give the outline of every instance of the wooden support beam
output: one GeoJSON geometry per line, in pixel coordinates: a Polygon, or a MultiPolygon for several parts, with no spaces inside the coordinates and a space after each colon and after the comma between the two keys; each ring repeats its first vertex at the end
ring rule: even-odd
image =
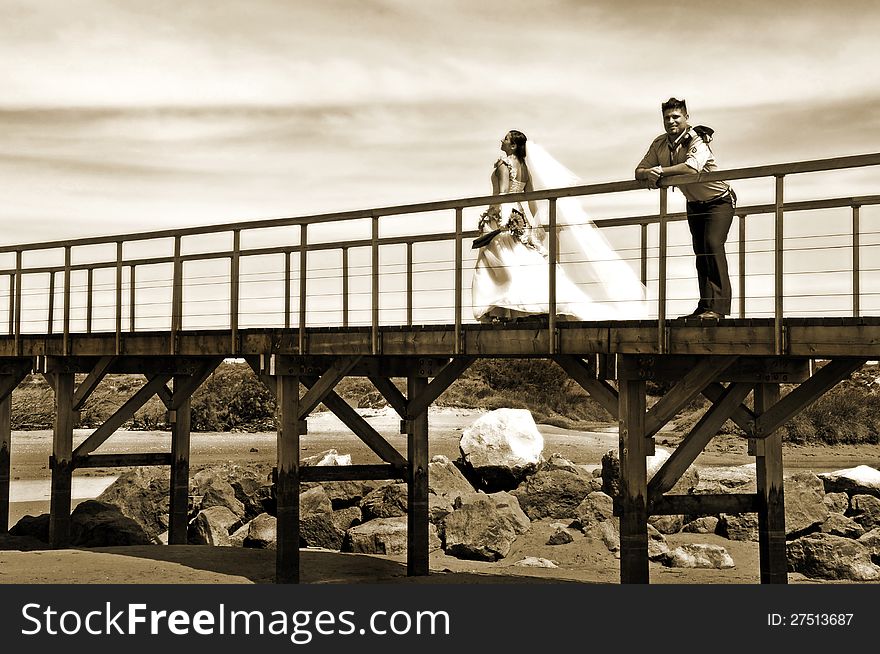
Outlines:
{"type": "Polygon", "coordinates": [[[4,374],[0,374],[0,400],[10,397],[12,393],[30,373],[32,364],[31,359],[23,360],[18,366],[10,366],[10,372],[4,374]]]}
{"type": "Polygon", "coordinates": [[[73,433],[74,414],[73,407],[74,385],[74,373],[56,373],[55,396],[55,418],[53,434],[53,463],[51,476],[49,535],[50,545],[54,548],[64,548],[70,544],[70,520],[72,491],[73,433]]]}
{"type": "Polygon", "coordinates": [[[193,376],[174,376],[171,406],[172,425],[169,512],[169,527],[168,544],[187,544],[190,456],[191,400],[193,389],[191,383],[193,376]]]}
{"type": "Polygon", "coordinates": [[[475,361],[475,357],[461,356],[452,359],[417,396],[409,398],[406,417],[418,416],[427,411],[429,406],[475,361]]]}
{"type": "MultiPolygon", "coordinates": [[[[100,446],[158,391],[172,377],[168,375],[158,375],[150,380],[116,411],[84,441],[74,451],[75,456],[79,457],[89,454],[100,446]]],[[[62,375],[67,373],[60,373],[59,380],[62,375]]]]}
{"type": "Polygon", "coordinates": [[[336,360],[326,372],[315,382],[304,396],[300,399],[298,420],[303,420],[310,414],[348,373],[361,357],[344,357],[336,360]]]}
{"type": "Polygon", "coordinates": [[[10,504],[11,462],[11,449],[12,445],[11,434],[11,393],[0,399],[0,534],[7,533],[9,526],[10,504]]]}
{"type": "Polygon", "coordinates": [[[161,452],[156,453],[102,454],[91,454],[73,459],[73,465],[74,469],[89,468],[128,467],[157,466],[169,466],[172,462],[172,454],[161,452]]]}
{"type": "Polygon", "coordinates": [[[259,357],[247,357],[246,361],[251,368],[255,375],[264,385],[277,400],[277,382],[275,377],[261,369],[259,357]]]}
{"type": "MultiPolygon", "coordinates": [[[[384,461],[396,466],[406,466],[407,461],[396,449],[343,399],[332,390],[323,400],[324,404],[337,417],[376,454],[384,461]]],[[[301,377],[300,381],[309,389],[318,379],[311,377],[301,377]]]]}
{"type": "Polygon", "coordinates": [[[405,418],[407,414],[407,399],[397,388],[393,383],[390,378],[382,377],[375,375],[369,375],[369,379],[374,386],[398,414],[401,418],[405,418]]]}
{"type": "Polygon", "coordinates": [[[755,494],[709,494],[705,495],[665,495],[651,505],[650,515],[709,515],[721,513],[742,513],[757,512],[759,508],[759,497],[755,494]]]}
{"type": "Polygon", "coordinates": [[[93,392],[105,376],[109,368],[114,363],[116,356],[102,356],[87,376],[77,387],[74,395],[73,406],[74,411],[80,410],[93,392]]]}
{"type": "MultiPolygon", "coordinates": [[[[408,433],[408,469],[407,473],[408,491],[407,534],[407,576],[425,576],[429,574],[428,463],[428,407],[424,406],[418,413],[410,413],[408,424],[412,430],[408,433]]],[[[410,407],[416,404],[415,400],[424,397],[427,393],[428,386],[427,377],[409,376],[407,388],[410,407]]]]}
{"type": "Polygon", "coordinates": [[[647,474],[646,457],[647,443],[644,433],[646,399],[645,382],[641,380],[625,380],[620,382],[619,403],[620,426],[619,456],[621,477],[620,496],[621,507],[620,528],[621,549],[620,568],[621,583],[649,583],[647,516],[647,474]]]}
{"type": "Polygon", "coordinates": [[[730,384],[721,398],[713,406],[709,407],[691,431],[682,441],[672,454],[655,474],[648,486],[649,504],[658,501],[663,494],[670,490],[718,431],[733,411],[751,392],[753,385],[747,382],[730,384]]]}
{"type": "Polygon", "coordinates": [[[756,418],[754,438],[766,438],[789,420],[794,417],[841,381],[860,368],[865,363],[866,359],[862,358],[853,359],[849,358],[842,358],[833,360],[821,368],[808,380],[804,382],[790,392],[756,418]]]}
{"type": "Polygon", "coordinates": [[[612,386],[602,379],[598,379],[592,367],[579,357],[568,355],[557,355],[551,358],[597,402],[616,419],[619,417],[619,402],[618,393],[612,386]]]}
{"type": "Polygon", "coordinates": [[[646,418],[646,436],[650,437],[656,434],[673,417],[699,395],[705,387],[719,376],[722,372],[730,367],[739,358],[736,356],[722,356],[718,357],[705,357],[681,379],[648,411],[646,418]]]}
{"type": "MultiPolygon", "coordinates": [[[[778,430],[766,436],[758,447],[759,453],[756,457],[756,469],[759,533],[759,557],[761,583],[784,584],[788,583],[784,497],[782,445],[782,433],[778,430]]],[[[779,401],[780,390],[778,384],[759,384],[755,390],[755,410],[761,415],[779,401]]]]}
{"type": "MultiPolygon", "coordinates": [[[[171,389],[166,384],[157,390],[156,394],[162,402],[166,409],[170,411],[172,407],[173,399],[173,393],[171,389]]],[[[145,375],[145,378],[149,381],[150,377],[149,375],[145,375]]]]}
{"type": "Polygon", "coordinates": [[[223,357],[212,357],[201,362],[193,374],[189,375],[174,375],[174,392],[169,410],[179,410],[184,402],[188,402],[192,396],[223,361],[223,357]]]}
{"type": "Polygon", "coordinates": [[[291,375],[281,375],[277,379],[279,422],[277,449],[277,478],[276,485],[277,515],[276,578],[276,583],[299,583],[300,575],[299,532],[299,505],[300,475],[299,471],[300,435],[304,425],[299,419],[300,412],[299,377],[291,375]]]}
{"type": "Polygon", "coordinates": [[[407,480],[407,474],[406,465],[375,464],[365,464],[361,465],[339,466],[305,466],[300,468],[300,479],[304,482],[341,481],[360,480],[407,480]]]}
{"type": "MultiPolygon", "coordinates": [[[[754,433],[755,421],[755,414],[746,406],[741,404],[740,406],[735,408],[729,419],[739,426],[749,437],[754,433]]],[[[713,403],[717,402],[725,392],[725,388],[721,383],[713,382],[708,385],[702,390],[702,394],[713,403]]]]}

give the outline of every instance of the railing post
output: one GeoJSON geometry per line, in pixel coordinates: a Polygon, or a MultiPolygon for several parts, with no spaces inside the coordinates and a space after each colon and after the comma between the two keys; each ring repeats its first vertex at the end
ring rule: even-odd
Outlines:
{"type": "Polygon", "coordinates": [[[784,347],[783,336],[783,275],[784,271],[783,266],[784,214],[783,210],[784,196],[784,175],[777,175],[775,187],[775,208],[774,261],[774,332],[775,354],[779,355],[783,354],[784,347]]]}
{"type": "Polygon", "coordinates": [[[93,268],[87,268],[87,293],[86,328],[86,332],[90,334],[92,333],[93,312],[93,268]]]}
{"type": "Polygon", "coordinates": [[[668,234],[667,224],[668,212],[668,189],[663,186],[660,191],[659,221],[658,225],[659,229],[658,289],[658,353],[666,353],[666,324],[667,274],[668,234]]]}
{"type": "Polygon", "coordinates": [[[284,283],[283,287],[284,299],[284,329],[290,329],[291,323],[290,317],[291,307],[291,299],[290,295],[291,289],[291,252],[286,250],[284,253],[284,283]]]}
{"type": "Polygon", "coordinates": [[[15,291],[16,277],[15,273],[8,274],[9,280],[9,295],[8,318],[8,333],[10,336],[14,335],[15,323],[14,317],[15,311],[15,291]]]}
{"type": "Polygon", "coordinates": [[[233,251],[230,263],[230,335],[231,339],[230,348],[230,352],[234,354],[238,352],[239,301],[240,285],[240,230],[233,230],[233,251]]]}
{"type": "Polygon", "coordinates": [[[342,316],[343,327],[348,327],[349,323],[349,249],[343,246],[342,251],[342,316]]]}
{"type": "Polygon", "coordinates": [[[133,263],[130,267],[130,291],[129,295],[130,313],[130,327],[129,331],[133,333],[136,331],[136,275],[135,271],[136,267],[133,263]]]}
{"type": "Polygon", "coordinates": [[[22,257],[24,253],[20,250],[16,250],[16,257],[15,286],[15,317],[14,340],[14,348],[16,355],[20,354],[21,342],[21,327],[22,309],[21,305],[23,278],[22,257]]]}
{"type": "Polygon", "coordinates": [[[853,227],[852,248],[853,274],[853,278],[852,282],[853,290],[852,304],[854,317],[859,317],[860,313],[860,211],[859,204],[852,207],[852,223],[853,227]]]}
{"type": "Polygon", "coordinates": [[[455,291],[455,299],[454,304],[455,316],[454,325],[455,323],[454,354],[462,354],[462,297],[463,287],[462,272],[463,264],[462,260],[463,256],[462,243],[463,217],[463,210],[460,206],[455,208],[455,279],[454,283],[455,291]]]}
{"type": "Polygon", "coordinates": [[[558,255],[557,250],[558,241],[557,234],[557,213],[556,198],[549,198],[548,225],[549,236],[548,285],[548,354],[556,354],[556,340],[555,336],[556,330],[556,268],[558,255]]]}
{"type": "Polygon", "coordinates": [[[379,354],[379,247],[378,241],[379,237],[379,217],[373,214],[372,220],[371,257],[371,274],[372,278],[371,301],[371,351],[374,355],[379,354]]]}
{"type": "Polygon", "coordinates": [[[647,284],[647,274],[648,260],[647,256],[648,248],[647,244],[648,240],[648,227],[647,223],[640,224],[640,274],[641,282],[645,287],[647,284]]]}
{"type": "Polygon", "coordinates": [[[118,240],[117,247],[115,302],[115,355],[121,354],[122,309],[122,296],[123,270],[122,266],[123,260],[123,242],[118,240]]]}
{"type": "Polygon", "coordinates": [[[307,322],[306,307],[307,283],[307,267],[308,263],[307,250],[308,239],[307,228],[308,224],[304,223],[301,226],[300,246],[299,251],[300,255],[299,274],[299,313],[298,336],[298,350],[299,354],[304,354],[306,345],[306,326],[307,322]]]}
{"type": "Polygon", "coordinates": [[[71,304],[71,246],[67,245],[65,249],[64,276],[64,295],[63,328],[62,354],[67,356],[70,352],[70,326],[71,304]]]}
{"type": "Polygon", "coordinates": [[[175,238],[174,246],[172,300],[171,335],[170,352],[172,355],[177,353],[177,343],[179,332],[182,327],[182,316],[183,308],[182,304],[183,286],[183,264],[181,256],[181,236],[177,235],[175,238]]]}
{"type": "Polygon", "coordinates": [[[738,216],[739,222],[739,249],[738,253],[739,267],[738,275],[739,283],[739,318],[745,318],[746,310],[746,215],[741,214],[738,216]]]}
{"type": "Polygon", "coordinates": [[[407,325],[411,327],[413,318],[413,244],[408,241],[407,246],[406,279],[406,295],[407,317],[407,325]]]}
{"type": "Polygon", "coordinates": [[[54,327],[55,279],[55,272],[52,270],[49,274],[49,296],[48,300],[47,333],[52,335],[54,327]]]}

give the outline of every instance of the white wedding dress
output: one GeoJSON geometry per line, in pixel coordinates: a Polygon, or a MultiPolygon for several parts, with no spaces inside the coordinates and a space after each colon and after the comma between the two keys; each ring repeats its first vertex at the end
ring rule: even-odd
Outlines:
{"type": "MultiPolygon", "coordinates": [[[[556,274],[556,311],[558,319],[588,321],[634,319],[647,317],[645,289],[630,266],[617,254],[585,213],[576,198],[560,198],[557,202],[558,252],[556,274]]],[[[541,225],[541,215],[546,209],[547,201],[539,201],[539,216],[534,216],[519,203],[504,203],[495,215],[484,214],[480,229],[485,233],[502,229],[489,243],[481,248],[476,263],[472,286],[472,303],[474,316],[478,321],[507,320],[549,313],[549,275],[547,234],[541,225]]],[[[556,188],[575,184],[577,179],[539,146],[530,143],[526,162],[535,188],[556,188]]],[[[527,184],[516,176],[516,168],[507,156],[500,158],[496,164],[509,178],[509,193],[522,192],[527,184]]]]}

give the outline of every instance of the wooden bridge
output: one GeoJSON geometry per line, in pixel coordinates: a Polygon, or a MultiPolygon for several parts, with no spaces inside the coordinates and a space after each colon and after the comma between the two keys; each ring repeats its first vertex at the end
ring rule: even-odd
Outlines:
{"type": "MultiPolygon", "coordinates": [[[[651,314],[636,322],[562,322],[555,317],[556,203],[560,198],[625,193],[640,188],[632,181],[590,185],[505,196],[510,200],[538,200],[548,203],[550,316],[511,324],[485,325],[471,321],[467,283],[469,242],[478,232],[464,227],[467,214],[498,199],[483,197],[319,215],[0,247],[0,280],[6,280],[6,334],[0,337],[0,529],[8,529],[11,437],[11,393],[29,373],[43,373],[55,391],[55,419],[51,463],[50,541],[55,548],[69,544],[72,473],[79,468],[162,465],[171,469],[169,544],[186,543],[191,395],[225,358],[243,358],[278,399],[277,478],[277,581],[299,581],[299,490],[301,482],[348,479],[399,479],[408,483],[408,574],[428,575],[428,407],[479,357],[549,358],[619,420],[622,484],[616,503],[621,533],[621,582],[649,582],[647,520],[650,515],[757,512],[759,520],[761,582],[787,582],[781,425],[869,360],[880,358],[880,319],[861,316],[868,294],[861,287],[862,278],[878,269],[862,266],[860,209],[880,203],[878,195],[784,202],[784,181],[791,176],[842,171],[880,164],[880,153],[717,172],[701,179],[768,179],[774,182],[774,202],[737,207],[739,234],[734,282],[739,317],[708,323],[667,318],[669,270],[673,258],[667,230],[685,215],[667,211],[667,189],[661,189],[658,214],[595,221],[601,228],[639,230],[632,263],[657,299],[651,314]],[[786,313],[784,217],[822,209],[848,210],[846,255],[852,308],[805,316],[786,313]],[[744,430],[757,466],[757,493],[729,495],[669,495],[669,491],[728,418],[744,430]],[[307,433],[308,415],[322,402],[382,460],[382,464],[300,468],[300,437],[307,433]],[[154,394],[166,405],[173,432],[170,453],[94,454],[154,394]],[[398,413],[408,440],[407,453],[399,452],[333,391],[340,379],[365,375],[398,413]],[[72,447],[77,413],[106,374],[144,374],[147,382],[81,444],[72,447]],[[764,312],[749,307],[747,259],[746,223],[759,215],[772,219],[772,291],[764,312]],[[645,458],[654,452],[654,435],[700,394],[712,404],[649,484],[645,458]],[[646,405],[646,381],[672,381],[670,391],[649,409],[646,405]],[[388,235],[382,226],[408,216],[409,235],[388,235]],[[399,391],[392,378],[406,378],[406,393],[399,391]],[[449,253],[439,261],[419,253],[449,253]],[[780,384],[794,385],[783,397],[780,384]]],[[[664,184],[683,184],[694,179],[680,176],[664,184]]]]}

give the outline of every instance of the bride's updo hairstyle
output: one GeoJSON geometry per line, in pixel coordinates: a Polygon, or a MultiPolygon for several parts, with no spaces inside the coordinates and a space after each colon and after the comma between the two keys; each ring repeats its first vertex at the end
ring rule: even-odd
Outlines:
{"type": "Polygon", "coordinates": [[[513,153],[521,163],[526,157],[526,144],[527,138],[525,134],[516,130],[511,130],[509,133],[514,149],[513,153]]]}

